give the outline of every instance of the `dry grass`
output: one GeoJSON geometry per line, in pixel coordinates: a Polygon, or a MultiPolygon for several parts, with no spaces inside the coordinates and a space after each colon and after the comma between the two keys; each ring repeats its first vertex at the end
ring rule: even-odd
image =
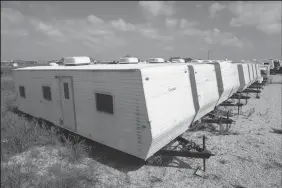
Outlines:
{"type": "Polygon", "coordinates": [[[66,161],[66,167],[79,162],[80,160],[88,157],[90,152],[89,148],[83,141],[79,141],[76,136],[75,139],[71,139],[60,132],[58,128],[49,129],[49,126],[45,125],[39,125],[35,119],[31,119],[29,120],[12,112],[15,108],[15,97],[13,85],[11,82],[1,78],[1,100],[3,101],[1,104],[1,187],[12,187],[10,188],[28,187],[32,186],[37,187],[81,187],[80,183],[88,182],[88,185],[94,185],[97,181],[95,177],[91,177],[88,173],[93,173],[87,169],[79,169],[71,170],[66,168],[64,169],[60,166],[62,161],[66,161]],[[47,166],[50,176],[55,178],[48,178],[38,175],[38,170],[42,164],[39,164],[35,161],[39,161],[47,155],[48,148],[58,148],[58,155],[42,161],[43,163],[51,163],[52,165],[49,167],[47,166]],[[55,160],[59,160],[56,164],[52,164],[55,160]],[[28,156],[25,160],[20,160],[25,157],[28,156]]]}
{"type": "Polygon", "coordinates": [[[280,86],[273,84],[267,85],[263,92],[260,100],[250,99],[249,104],[244,109],[243,115],[231,117],[237,122],[229,129],[224,131],[217,125],[202,124],[196,131],[184,133],[184,136],[200,144],[202,134],[207,135],[207,146],[216,156],[210,158],[207,162],[207,175],[205,179],[193,175],[194,171],[203,162],[199,159],[173,158],[168,164],[161,166],[139,165],[135,160],[121,153],[80,138],[75,136],[71,137],[57,128],[52,128],[48,125],[40,125],[34,120],[22,117],[10,111],[16,107],[14,89],[11,79],[1,79],[1,187],[24,187],[51,187],[57,188],[66,187],[157,187],[165,188],[178,187],[214,187],[241,188],[246,187],[250,188],[279,187],[282,167],[281,143],[281,135],[271,133],[272,127],[278,134],[281,127],[281,99],[279,94],[281,90],[280,86]]]}

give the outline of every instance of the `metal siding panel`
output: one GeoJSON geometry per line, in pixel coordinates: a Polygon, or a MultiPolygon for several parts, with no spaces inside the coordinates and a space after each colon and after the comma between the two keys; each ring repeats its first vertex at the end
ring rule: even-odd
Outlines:
{"type": "Polygon", "coordinates": [[[160,69],[155,69],[151,68],[142,70],[143,84],[147,106],[147,109],[151,126],[152,136],[152,142],[147,154],[147,158],[154,154],[156,152],[178,136],[186,131],[191,123],[193,118],[195,114],[195,110],[193,100],[192,92],[190,82],[188,69],[187,65],[175,65],[173,66],[165,66],[160,69]],[[147,81],[146,78],[150,78],[147,81]]]}

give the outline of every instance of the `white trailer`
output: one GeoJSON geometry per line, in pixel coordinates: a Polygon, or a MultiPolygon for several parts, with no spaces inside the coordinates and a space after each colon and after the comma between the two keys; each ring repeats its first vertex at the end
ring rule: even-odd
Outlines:
{"type": "Polygon", "coordinates": [[[260,69],[262,76],[265,75],[266,77],[270,76],[270,66],[268,65],[260,65],[260,69]]]}
{"type": "Polygon", "coordinates": [[[68,66],[51,66],[29,67],[21,68],[13,70],[13,75],[16,89],[18,93],[17,104],[18,102],[18,109],[32,116],[46,120],[58,126],[108,146],[145,160],[162,148],[174,139],[186,131],[192,122],[195,115],[195,111],[192,92],[189,77],[188,65],[156,64],[116,64],[106,65],[98,64],[96,65],[68,66]]]}
{"type": "Polygon", "coordinates": [[[260,65],[259,63],[255,63],[256,70],[257,78],[258,83],[262,83],[263,79],[262,74],[261,76],[260,65]]]}
{"type": "Polygon", "coordinates": [[[250,82],[250,77],[248,69],[248,65],[243,63],[237,62],[231,62],[237,65],[238,75],[239,75],[240,87],[238,88],[238,92],[242,92],[243,91],[248,87],[250,86],[251,80],[250,82]]]}
{"type": "Polygon", "coordinates": [[[250,85],[252,85],[255,81],[253,70],[253,68],[251,64],[246,62],[245,62],[248,66],[249,74],[251,83],[250,81],[250,85]]]}
{"type": "Polygon", "coordinates": [[[219,96],[217,80],[215,68],[215,66],[211,64],[189,63],[188,64],[189,72],[194,102],[195,110],[196,110],[196,114],[194,118],[194,122],[198,120],[204,116],[212,111],[216,106],[218,99],[219,101],[219,96]]]}
{"type": "Polygon", "coordinates": [[[214,64],[216,72],[218,85],[219,99],[217,103],[217,105],[218,105],[225,101],[229,98],[235,93],[236,93],[238,89],[240,86],[239,77],[237,67],[236,65],[231,63],[231,61],[222,61],[220,62],[214,61],[210,63],[207,64],[214,64]]]}
{"type": "Polygon", "coordinates": [[[255,81],[257,81],[258,77],[256,70],[256,67],[255,63],[251,63],[253,68],[253,70],[255,81]]]}

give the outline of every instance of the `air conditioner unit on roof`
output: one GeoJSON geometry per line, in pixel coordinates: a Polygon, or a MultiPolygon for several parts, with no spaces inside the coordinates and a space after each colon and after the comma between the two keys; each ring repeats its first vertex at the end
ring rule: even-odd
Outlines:
{"type": "Polygon", "coordinates": [[[79,56],[75,57],[67,57],[63,58],[63,62],[65,66],[69,66],[82,65],[87,65],[91,63],[91,61],[89,57],[85,56],[79,56]]]}

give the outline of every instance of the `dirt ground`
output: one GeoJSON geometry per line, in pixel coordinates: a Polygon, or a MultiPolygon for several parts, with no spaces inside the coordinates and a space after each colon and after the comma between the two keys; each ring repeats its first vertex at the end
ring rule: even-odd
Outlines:
{"type": "MultiPolygon", "coordinates": [[[[92,144],[93,157],[82,159],[79,163],[73,164],[68,163],[58,155],[59,151],[64,150],[59,147],[48,148],[42,147],[33,148],[13,157],[7,163],[0,165],[10,165],[30,163],[37,169],[38,175],[45,175],[46,167],[52,167],[56,171],[63,169],[81,171],[87,171],[88,175],[97,177],[96,187],[153,187],[170,188],[174,187],[209,188],[269,188],[273,187],[282,188],[282,135],[273,132],[273,128],[282,129],[282,75],[274,75],[271,83],[265,86],[260,95],[260,99],[256,99],[254,93],[247,105],[242,108],[242,115],[233,117],[236,122],[231,129],[231,133],[227,135],[219,135],[214,132],[208,131],[198,131],[185,133],[185,137],[189,138],[201,143],[201,137],[204,133],[207,137],[207,148],[216,155],[207,160],[207,169],[205,178],[199,177],[193,174],[198,165],[202,166],[202,160],[196,159],[175,158],[170,164],[162,166],[139,165],[129,157],[101,146],[92,144]]],[[[85,182],[84,187],[94,187],[85,182]]]]}

